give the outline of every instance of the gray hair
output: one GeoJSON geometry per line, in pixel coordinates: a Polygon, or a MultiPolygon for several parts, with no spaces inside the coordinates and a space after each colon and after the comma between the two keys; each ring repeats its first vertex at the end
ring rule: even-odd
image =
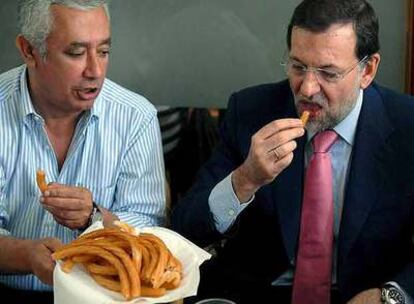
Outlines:
{"type": "Polygon", "coordinates": [[[109,0],[20,0],[18,7],[18,21],[21,34],[36,48],[37,48],[42,58],[46,58],[47,53],[46,40],[53,27],[53,17],[50,8],[51,5],[61,5],[67,7],[83,10],[87,10],[97,8],[102,6],[104,9],[109,20],[110,17],[108,5],[109,5],[109,0]]]}

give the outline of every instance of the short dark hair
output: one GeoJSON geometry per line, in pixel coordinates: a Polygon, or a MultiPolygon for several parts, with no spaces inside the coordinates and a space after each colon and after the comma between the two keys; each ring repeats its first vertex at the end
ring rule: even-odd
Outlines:
{"type": "Polygon", "coordinates": [[[288,27],[287,38],[288,49],[291,50],[291,41],[292,31],[294,27],[302,28],[314,32],[322,32],[326,30],[333,24],[343,24],[352,23],[357,37],[355,54],[361,60],[365,56],[369,56],[378,52],[380,47],[378,35],[379,29],[378,20],[374,10],[370,4],[364,0],[304,0],[295,9],[288,27]]]}

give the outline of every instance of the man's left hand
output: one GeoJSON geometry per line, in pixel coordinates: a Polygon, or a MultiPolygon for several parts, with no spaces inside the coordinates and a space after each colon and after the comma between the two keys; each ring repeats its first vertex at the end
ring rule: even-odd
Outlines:
{"type": "Polygon", "coordinates": [[[69,186],[56,183],[48,184],[48,188],[44,193],[40,200],[44,208],[50,212],[58,223],[71,229],[82,229],[88,224],[89,218],[93,208],[93,201],[92,194],[88,189],[81,187],[69,186]]]}
{"type": "Polygon", "coordinates": [[[366,290],[364,291],[359,293],[355,296],[349,301],[348,300],[347,304],[381,304],[381,291],[378,287],[373,289],[366,290]]]}

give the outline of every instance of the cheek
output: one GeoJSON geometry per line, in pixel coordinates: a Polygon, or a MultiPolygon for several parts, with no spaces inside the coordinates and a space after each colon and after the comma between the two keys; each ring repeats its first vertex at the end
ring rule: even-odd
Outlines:
{"type": "Polygon", "coordinates": [[[105,58],[100,61],[101,69],[103,72],[103,76],[105,76],[107,71],[109,61],[108,59],[110,58],[106,57],[108,58],[105,58]]]}
{"type": "Polygon", "coordinates": [[[65,82],[65,78],[62,72],[59,70],[53,68],[49,68],[43,70],[40,76],[43,88],[48,91],[51,92],[62,90],[63,86],[65,82]]]}
{"type": "Polygon", "coordinates": [[[81,69],[76,67],[77,66],[68,66],[67,68],[58,72],[59,76],[59,82],[61,87],[70,87],[74,85],[79,85],[82,79],[82,71],[81,69]]]}
{"type": "Polygon", "coordinates": [[[301,82],[302,81],[298,80],[289,79],[290,86],[292,91],[295,95],[299,95],[298,94],[300,90],[301,82]]]}
{"type": "Polygon", "coordinates": [[[328,89],[323,89],[323,93],[326,100],[330,108],[331,107],[335,106],[338,102],[337,101],[339,97],[340,94],[337,91],[328,89]]]}
{"type": "Polygon", "coordinates": [[[340,111],[341,109],[349,99],[352,89],[347,90],[331,89],[333,90],[326,89],[328,90],[324,90],[325,97],[329,107],[329,111],[333,113],[340,111]]]}
{"type": "Polygon", "coordinates": [[[73,82],[73,81],[67,71],[63,72],[62,72],[55,75],[53,81],[54,85],[61,90],[66,91],[66,88],[70,86],[73,82]]]}

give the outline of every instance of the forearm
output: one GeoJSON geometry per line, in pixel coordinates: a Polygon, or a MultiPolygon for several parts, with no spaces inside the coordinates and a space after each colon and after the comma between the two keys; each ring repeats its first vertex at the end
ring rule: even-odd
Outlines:
{"type": "Polygon", "coordinates": [[[243,172],[244,168],[242,164],[240,167],[239,167],[233,172],[232,177],[232,185],[235,193],[240,202],[243,203],[248,202],[258,189],[259,187],[253,184],[247,177],[246,173],[243,172]]]}
{"type": "Polygon", "coordinates": [[[32,245],[33,241],[29,240],[24,240],[7,237],[0,237],[0,272],[5,273],[31,273],[30,262],[28,258],[28,254],[32,245]]]}

